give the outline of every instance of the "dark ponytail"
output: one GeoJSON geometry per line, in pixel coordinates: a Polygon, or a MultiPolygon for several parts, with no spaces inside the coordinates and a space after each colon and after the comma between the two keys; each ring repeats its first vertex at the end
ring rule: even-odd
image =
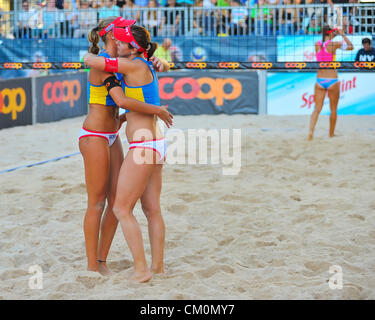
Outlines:
{"type": "Polygon", "coordinates": [[[324,25],[322,29],[322,42],[325,42],[326,35],[327,37],[329,34],[330,29],[331,31],[331,27],[328,25],[324,25]]]}
{"type": "Polygon", "coordinates": [[[158,47],[158,43],[153,42],[149,42],[148,46],[147,53],[148,61],[150,57],[152,57],[154,53],[158,47]]]}
{"type": "Polygon", "coordinates": [[[134,38],[139,45],[146,50],[147,54],[147,59],[148,61],[150,57],[152,57],[154,53],[158,46],[158,44],[154,42],[151,42],[151,37],[148,31],[148,30],[143,27],[135,25],[131,25],[131,34],[132,32],[134,38]]]}

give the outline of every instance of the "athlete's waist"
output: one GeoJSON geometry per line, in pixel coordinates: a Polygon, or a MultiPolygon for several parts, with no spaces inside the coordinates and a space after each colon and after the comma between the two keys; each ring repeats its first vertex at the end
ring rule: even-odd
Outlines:
{"type": "Polygon", "coordinates": [[[83,125],[81,128],[81,131],[84,131],[92,133],[105,134],[111,135],[112,134],[117,134],[119,131],[119,129],[111,130],[110,128],[110,130],[94,128],[88,128],[83,125]]]}
{"type": "Polygon", "coordinates": [[[96,118],[100,121],[107,121],[116,120],[119,116],[119,108],[114,108],[99,104],[89,104],[89,108],[87,116],[90,117],[96,118]]]}
{"type": "Polygon", "coordinates": [[[115,112],[118,107],[117,105],[108,105],[96,102],[89,102],[88,104],[90,109],[92,109],[96,108],[101,111],[104,112],[115,112]]]}
{"type": "Polygon", "coordinates": [[[164,137],[161,132],[160,132],[155,128],[149,129],[145,128],[141,128],[137,130],[134,130],[130,129],[130,131],[127,124],[126,131],[126,135],[128,143],[130,144],[134,143],[138,143],[148,141],[156,141],[164,139],[164,137]]]}
{"type": "Polygon", "coordinates": [[[117,131],[119,127],[121,121],[117,118],[101,117],[97,117],[88,115],[85,120],[82,127],[87,129],[88,130],[96,131],[101,132],[108,132],[112,133],[117,131]]]}
{"type": "Polygon", "coordinates": [[[333,79],[338,78],[338,71],[333,69],[319,69],[317,72],[317,77],[320,78],[331,78],[333,79]]]}

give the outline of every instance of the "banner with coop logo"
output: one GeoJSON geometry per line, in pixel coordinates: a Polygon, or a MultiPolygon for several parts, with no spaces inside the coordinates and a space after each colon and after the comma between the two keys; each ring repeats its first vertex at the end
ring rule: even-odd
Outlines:
{"type": "MultiPolygon", "coordinates": [[[[267,79],[267,113],[273,115],[298,115],[311,114],[315,107],[314,88],[316,81],[316,73],[290,73],[285,72],[281,73],[269,73],[267,79]]],[[[375,115],[375,92],[374,88],[375,78],[375,73],[356,73],[352,72],[344,73],[339,73],[340,98],[338,105],[338,115],[375,115]]],[[[329,101],[328,97],[326,96],[321,114],[330,114],[329,101]]]]}
{"type": "Polygon", "coordinates": [[[35,90],[37,98],[37,122],[41,123],[54,121],[83,115],[87,113],[87,72],[78,72],[62,75],[39,77],[36,80],[36,86],[35,90]]]}
{"type": "Polygon", "coordinates": [[[15,79],[4,81],[0,81],[0,129],[7,128],[15,126],[32,124],[32,102],[31,83],[31,79],[19,78],[21,79],[15,79]]]}
{"type": "Polygon", "coordinates": [[[164,73],[159,74],[159,88],[161,104],[164,105],[169,104],[168,110],[173,114],[184,115],[207,114],[215,114],[224,113],[228,114],[245,113],[250,113],[254,114],[258,113],[258,76],[256,72],[244,72],[228,71],[224,72],[212,71],[192,71],[186,72],[164,73]]]}

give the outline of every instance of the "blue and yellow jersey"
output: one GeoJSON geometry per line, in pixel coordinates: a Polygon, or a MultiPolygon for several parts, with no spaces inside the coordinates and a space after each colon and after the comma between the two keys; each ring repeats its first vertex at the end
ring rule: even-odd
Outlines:
{"type": "MultiPolygon", "coordinates": [[[[105,86],[101,85],[97,86],[92,84],[88,81],[87,90],[88,104],[98,104],[108,106],[116,106],[116,104],[108,92],[105,86]]],[[[107,52],[102,52],[97,56],[103,56],[107,58],[111,58],[110,57],[107,52]]]]}
{"type": "Polygon", "coordinates": [[[140,101],[154,105],[160,106],[160,101],[158,81],[154,68],[151,62],[139,57],[137,57],[132,60],[139,59],[146,63],[152,73],[153,77],[153,81],[146,85],[135,87],[128,86],[125,82],[123,78],[118,80],[121,80],[122,86],[126,96],[130,98],[133,98],[140,101]]]}

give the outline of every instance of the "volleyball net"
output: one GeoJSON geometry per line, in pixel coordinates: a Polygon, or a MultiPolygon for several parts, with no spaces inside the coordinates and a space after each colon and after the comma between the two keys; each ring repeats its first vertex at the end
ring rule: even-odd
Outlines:
{"type": "MultiPolygon", "coordinates": [[[[235,69],[310,70],[325,68],[367,71],[375,68],[375,63],[368,61],[356,61],[357,53],[362,47],[362,39],[367,38],[372,40],[375,35],[375,3],[324,5],[290,5],[288,0],[284,1],[284,5],[261,5],[262,1],[255,5],[244,4],[241,0],[231,1],[227,7],[202,7],[202,2],[196,2],[197,6],[187,7],[169,7],[121,9],[117,14],[129,19],[136,19],[138,24],[146,27],[150,32],[152,40],[159,43],[160,48],[167,37],[171,45],[163,52],[155,52],[170,61],[171,69],[235,69]],[[324,25],[341,28],[354,45],[354,51],[337,50],[335,61],[331,63],[318,63],[315,59],[315,43],[322,38],[321,32],[324,25]]],[[[49,0],[46,6],[40,6],[31,0],[29,8],[14,7],[12,11],[1,11],[0,16],[0,70],[22,70],[26,69],[45,70],[71,70],[84,69],[83,57],[89,46],[87,34],[104,16],[104,8],[86,8],[82,0],[80,8],[58,9],[54,7],[49,8],[49,0]]],[[[342,36],[337,36],[334,41],[343,41],[342,36]]]]}

